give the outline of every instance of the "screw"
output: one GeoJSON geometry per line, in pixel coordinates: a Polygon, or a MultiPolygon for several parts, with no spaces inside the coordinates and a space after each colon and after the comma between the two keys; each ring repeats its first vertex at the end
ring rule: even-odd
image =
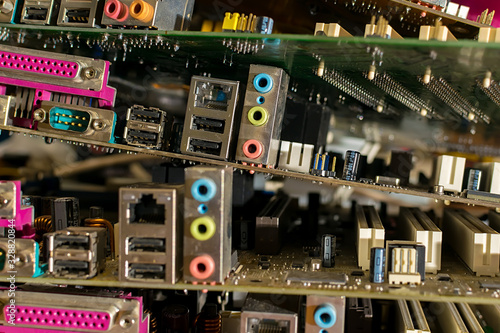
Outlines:
{"type": "Polygon", "coordinates": [[[103,120],[97,119],[93,121],[92,124],[93,129],[99,131],[104,129],[105,128],[105,124],[103,120]]]}
{"type": "Polygon", "coordinates": [[[46,111],[43,109],[36,109],[33,114],[35,122],[36,121],[44,121],[46,116],[46,111]]]}
{"type": "Polygon", "coordinates": [[[83,74],[84,78],[88,79],[92,79],[96,77],[97,76],[97,72],[93,67],[89,67],[84,69],[83,74]]]}
{"type": "Polygon", "coordinates": [[[0,208],[2,208],[6,206],[9,202],[9,200],[2,196],[0,196],[0,208]]]}
{"type": "Polygon", "coordinates": [[[127,329],[131,327],[135,322],[136,321],[132,318],[128,317],[125,317],[120,320],[120,326],[125,329],[127,329]]]}

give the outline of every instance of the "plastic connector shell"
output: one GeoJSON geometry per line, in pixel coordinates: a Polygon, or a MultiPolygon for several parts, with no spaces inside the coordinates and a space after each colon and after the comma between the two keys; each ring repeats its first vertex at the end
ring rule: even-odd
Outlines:
{"type": "Polygon", "coordinates": [[[281,141],[281,145],[279,161],[278,167],[281,169],[299,172],[304,173],[309,173],[314,149],[314,145],[304,144],[299,143],[295,142],[281,141]]]}
{"type": "Polygon", "coordinates": [[[358,266],[365,270],[369,270],[370,266],[370,252],[372,247],[384,247],[385,234],[385,230],[375,209],[373,206],[357,206],[356,209],[357,231],[357,246],[358,266]]]}
{"type": "Polygon", "coordinates": [[[346,300],[344,296],[334,297],[308,295],[306,303],[305,324],[305,333],[315,333],[319,332],[324,333],[344,333],[345,315],[345,306],[346,300]]]}
{"type": "Polygon", "coordinates": [[[435,177],[434,185],[441,185],[444,187],[444,191],[455,192],[461,192],[465,168],[466,159],[465,158],[446,155],[442,155],[437,158],[437,160],[435,169],[434,173],[435,177]]]}

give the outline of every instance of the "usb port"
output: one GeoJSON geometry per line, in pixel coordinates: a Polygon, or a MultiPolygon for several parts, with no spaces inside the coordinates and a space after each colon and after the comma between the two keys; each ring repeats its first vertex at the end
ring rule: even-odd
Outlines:
{"type": "Polygon", "coordinates": [[[47,8],[26,7],[24,13],[23,18],[24,20],[35,21],[41,21],[45,22],[47,20],[48,8],[47,8]]]}
{"type": "Polygon", "coordinates": [[[54,239],[54,249],[61,249],[59,248],[72,249],[85,250],[89,249],[90,244],[89,243],[89,237],[82,235],[56,235],[54,239]]]}
{"type": "Polygon", "coordinates": [[[90,275],[89,263],[85,261],[73,260],[55,260],[54,267],[54,272],[59,276],[70,276],[74,277],[81,276],[81,277],[90,275]]]}
{"type": "Polygon", "coordinates": [[[221,151],[222,143],[220,142],[214,142],[203,140],[190,138],[189,149],[189,151],[194,152],[206,154],[219,156],[221,151]]]}
{"type": "Polygon", "coordinates": [[[223,134],[224,133],[225,125],[225,121],[221,120],[203,117],[196,116],[192,116],[192,125],[191,129],[211,132],[223,134]]]}
{"type": "Polygon", "coordinates": [[[128,265],[128,279],[157,279],[161,280],[165,279],[165,266],[157,264],[142,264],[134,263],[128,265]]]}
{"type": "Polygon", "coordinates": [[[130,108],[128,112],[128,116],[127,120],[137,120],[143,122],[158,124],[162,124],[164,121],[165,113],[166,112],[155,108],[145,108],[141,106],[136,105],[130,108]]]}
{"type": "Polygon", "coordinates": [[[90,12],[90,8],[75,8],[73,9],[66,9],[65,12],[65,18],[64,22],[67,23],[78,23],[85,24],[89,23],[90,12]]]}
{"type": "Polygon", "coordinates": [[[158,134],[152,132],[133,130],[128,130],[126,134],[126,138],[125,139],[127,143],[133,145],[141,147],[151,148],[155,148],[159,147],[160,143],[160,139],[158,134]]]}
{"type": "Polygon", "coordinates": [[[149,238],[133,237],[128,239],[128,248],[130,252],[165,252],[165,248],[166,240],[157,238],[149,238]]]}

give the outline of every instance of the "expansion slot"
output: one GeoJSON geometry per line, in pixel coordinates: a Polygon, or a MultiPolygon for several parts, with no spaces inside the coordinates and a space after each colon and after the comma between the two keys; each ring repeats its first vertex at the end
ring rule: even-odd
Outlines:
{"type": "Polygon", "coordinates": [[[370,266],[370,252],[372,247],[384,247],[385,234],[385,230],[375,209],[373,206],[357,206],[356,209],[357,231],[357,244],[358,266],[365,270],[369,270],[370,266]]]}

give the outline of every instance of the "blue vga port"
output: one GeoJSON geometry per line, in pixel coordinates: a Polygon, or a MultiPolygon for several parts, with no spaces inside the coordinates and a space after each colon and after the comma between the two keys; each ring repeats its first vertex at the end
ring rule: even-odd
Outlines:
{"type": "Polygon", "coordinates": [[[40,108],[34,111],[34,120],[38,122],[38,130],[48,133],[57,134],[64,134],[64,139],[79,138],[84,138],[102,142],[108,142],[115,143],[114,131],[116,120],[116,113],[110,110],[67,104],[46,101],[42,101],[40,108]]]}

